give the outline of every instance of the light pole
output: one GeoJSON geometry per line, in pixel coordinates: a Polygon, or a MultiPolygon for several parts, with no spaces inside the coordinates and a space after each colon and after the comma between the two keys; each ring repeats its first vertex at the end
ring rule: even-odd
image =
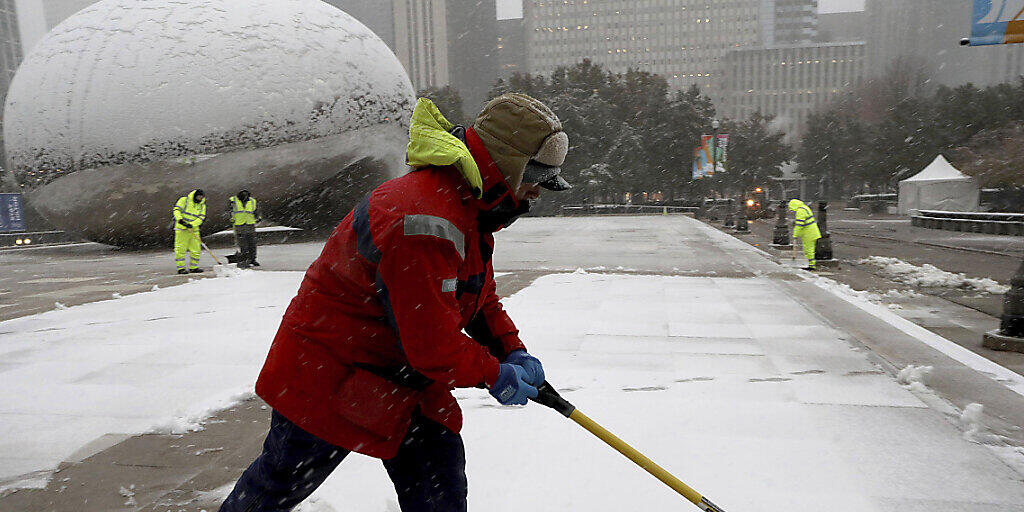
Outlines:
{"type": "Polygon", "coordinates": [[[718,138],[720,126],[720,123],[718,119],[713,119],[712,122],[713,135],[712,144],[712,159],[713,167],[712,172],[717,174],[718,170],[717,166],[718,138]]]}
{"type": "MultiPolygon", "coordinates": [[[[720,122],[716,117],[711,123],[713,134],[711,145],[713,173],[718,174],[718,166],[717,162],[719,138],[720,122]]],[[[731,199],[727,198],[725,184],[721,177],[719,179],[722,184],[722,193],[723,199],[726,199],[725,210],[725,214],[723,217],[723,227],[735,227],[733,204],[731,199]]]]}

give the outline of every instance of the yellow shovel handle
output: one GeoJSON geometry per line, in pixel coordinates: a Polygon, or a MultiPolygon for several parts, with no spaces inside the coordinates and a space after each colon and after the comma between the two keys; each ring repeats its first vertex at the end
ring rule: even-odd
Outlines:
{"type": "Polygon", "coordinates": [[[697,506],[702,510],[714,512],[724,512],[718,507],[704,498],[697,492],[641,453],[579,411],[575,409],[568,417],[626,457],[697,506]]]}

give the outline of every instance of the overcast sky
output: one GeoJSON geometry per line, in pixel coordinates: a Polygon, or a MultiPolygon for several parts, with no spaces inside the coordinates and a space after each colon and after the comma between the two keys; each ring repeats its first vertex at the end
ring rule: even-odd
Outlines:
{"type": "MultiPolygon", "coordinates": [[[[858,11],[864,9],[865,0],[819,0],[819,11],[823,13],[835,12],[858,11]]],[[[497,0],[497,15],[498,19],[503,19],[518,18],[522,17],[522,0],[497,0]]]]}

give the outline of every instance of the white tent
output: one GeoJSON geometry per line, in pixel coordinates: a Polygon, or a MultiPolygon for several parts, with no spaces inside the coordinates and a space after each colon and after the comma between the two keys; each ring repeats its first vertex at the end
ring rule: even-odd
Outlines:
{"type": "Polygon", "coordinates": [[[965,175],[951,165],[943,156],[939,155],[934,161],[918,174],[899,182],[899,213],[904,214],[911,213],[911,210],[934,210],[966,212],[979,210],[980,187],[975,179],[965,175]]]}

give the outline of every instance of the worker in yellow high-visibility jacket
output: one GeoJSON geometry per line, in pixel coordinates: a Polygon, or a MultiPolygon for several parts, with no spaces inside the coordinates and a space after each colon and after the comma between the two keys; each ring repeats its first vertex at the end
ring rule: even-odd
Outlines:
{"type": "Polygon", "coordinates": [[[178,199],[173,209],[175,237],[174,239],[175,259],[178,274],[197,273],[204,272],[198,267],[201,251],[200,227],[206,217],[205,194],[201,189],[197,189],[178,199]],[[185,259],[188,252],[188,260],[185,259]]]}
{"type": "Polygon", "coordinates": [[[237,195],[229,198],[229,208],[239,251],[228,260],[234,259],[239,268],[246,268],[250,266],[261,266],[256,260],[256,235],[255,224],[261,220],[256,200],[247,190],[241,190],[237,195]]]}
{"type": "Polygon", "coordinates": [[[822,237],[811,209],[804,203],[797,199],[791,199],[788,204],[788,209],[795,212],[796,217],[795,226],[793,232],[793,237],[802,240],[803,251],[809,265],[803,269],[814,271],[816,267],[815,251],[816,241],[822,237]]]}

